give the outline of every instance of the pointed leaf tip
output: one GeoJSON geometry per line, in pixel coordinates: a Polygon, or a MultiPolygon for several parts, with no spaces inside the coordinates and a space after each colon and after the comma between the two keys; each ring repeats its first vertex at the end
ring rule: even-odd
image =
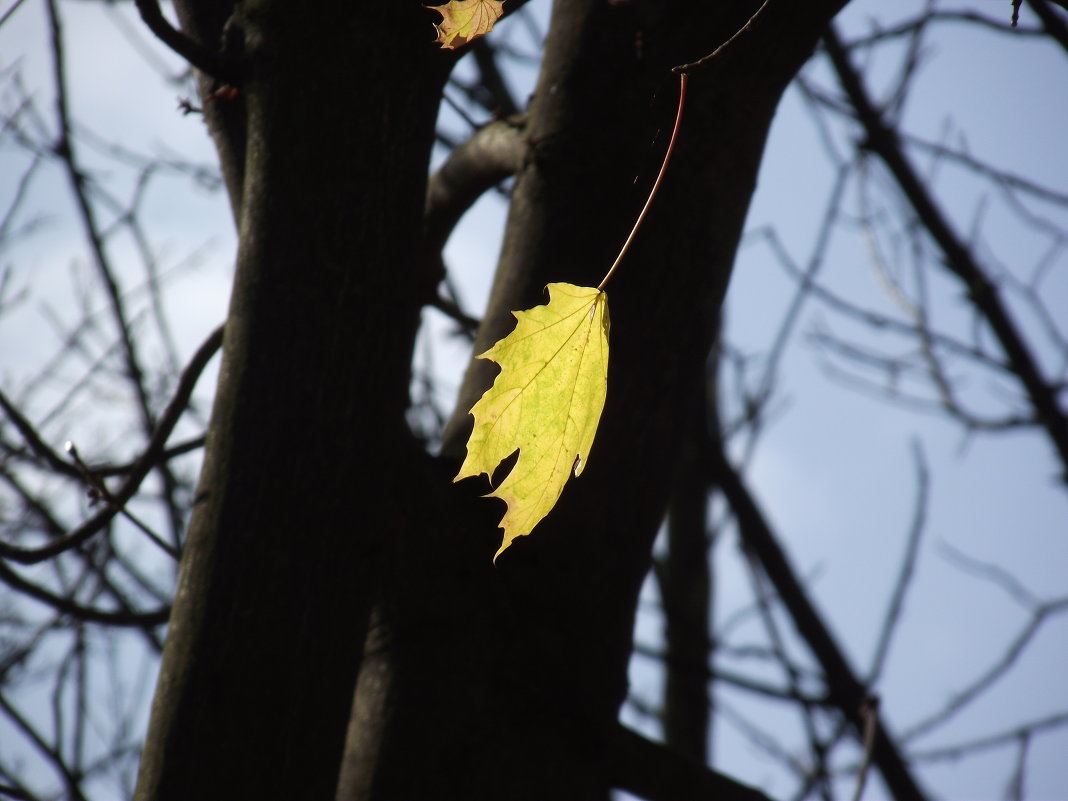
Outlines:
{"type": "Polygon", "coordinates": [[[503,542],[493,561],[518,537],[528,535],[557,502],[570,475],[580,475],[587,461],[606,398],[609,320],[606,295],[602,290],[563,283],[548,284],[549,303],[516,313],[516,328],[479,357],[499,363],[501,370],[493,385],[471,409],[475,422],[467,447],[467,454],[455,480],[482,474],[491,475],[500,463],[519,449],[519,458],[505,479],[487,497],[503,498],[508,508],[499,526],[504,530],[503,542]]]}

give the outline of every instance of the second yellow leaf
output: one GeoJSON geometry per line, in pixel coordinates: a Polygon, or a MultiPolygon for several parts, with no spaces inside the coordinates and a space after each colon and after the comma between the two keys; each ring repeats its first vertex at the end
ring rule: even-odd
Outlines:
{"type": "Polygon", "coordinates": [[[452,0],[443,6],[427,6],[442,15],[442,21],[435,26],[438,33],[437,40],[444,49],[456,49],[491,31],[497,20],[503,15],[503,0],[452,0]]]}

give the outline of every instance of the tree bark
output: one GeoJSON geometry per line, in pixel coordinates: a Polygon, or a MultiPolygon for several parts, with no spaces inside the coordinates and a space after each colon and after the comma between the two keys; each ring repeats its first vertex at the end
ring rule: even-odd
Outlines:
{"type": "MultiPolygon", "coordinates": [[[[240,92],[225,99],[212,100],[215,92],[221,88],[220,79],[197,71],[196,75],[201,101],[202,114],[219,156],[220,169],[236,223],[240,222],[243,193],[247,138],[247,120],[244,95],[240,92]]],[[[175,0],[174,5],[184,33],[201,45],[220,50],[240,68],[245,64],[239,49],[245,44],[235,13],[236,0],[175,0]]]]}
{"type": "MultiPolygon", "coordinates": [[[[688,404],[701,376],[770,124],[779,97],[841,2],[797,5],[772,1],[767,19],[736,49],[691,81],[691,100],[672,167],[643,230],[608,292],[612,321],[608,400],[588,466],[532,536],[518,541],[493,566],[490,560],[500,541],[500,505],[478,498],[487,489],[481,480],[450,487],[470,424],[466,411],[493,378],[486,362],[474,362],[466,377],[433,482],[424,490],[424,508],[436,510],[423,529],[410,528],[387,544],[380,601],[351,725],[339,799],[607,799],[612,777],[615,720],[623,698],[637,596],[669,495],[688,404]]],[[[560,0],[555,4],[541,75],[530,109],[526,139],[533,151],[517,178],[498,273],[475,350],[479,354],[511,328],[513,310],[544,303],[543,285],[555,279],[594,286],[607,270],[643,202],[662,155],[677,99],[677,81],[669,67],[698,59],[740,29],[759,4],[613,4],[588,0],[560,0]]]]}
{"type": "Polygon", "coordinates": [[[711,471],[707,469],[709,442],[709,419],[718,419],[710,410],[707,388],[701,384],[691,403],[686,440],[681,447],[678,474],[668,512],[666,527],[667,552],[657,567],[664,624],[664,697],[662,723],[665,742],[680,753],[702,764],[709,759],[710,728],[712,699],[709,690],[709,668],[712,651],[711,629],[714,618],[712,610],[712,545],[708,506],[714,486],[711,471]]]}
{"type": "Polygon", "coordinates": [[[344,2],[281,3],[276,0],[251,0],[242,5],[241,98],[247,118],[244,164],[227,174],[229,188],[240,174],[240,244],[219,383],[198,500],[189,532],[137,789],[139,799],[332,799],[382,542],[398,536],[414,519],[401,487],[423,457],[405,426],[411,351],[421,305],[433,287],[416,253],[438,99],[452,59],[431,47],[427,14],[413,1],[354,6],[344,2]]]}
{"type": "MultiPolygon", "coordinates": [[[[229,52],[239,59],[241,113],[212,121],[239,223],[240,243],[218,394],[137,790],[138,799],[324,798],[365,799],[605,799],[620,765],[616,716],[623,697],[637,595],[669,492],[687,407],[708,351],[774,109],[782,92],[843,0],[797,5],[771,0],[748,34],[692,81],[691,102],[673,166],[659,200],[610,292],[613,322],[609,397],[589,468],[540,527],[492,566],[500,509],[480,497],[479,481],[451,485],[468,422],[466,410],[491,379],[484,369],[469,370],[442,457],[422,454],[406,426],[411,350],[420,311],[438,277],[418,247],[436,108],[452,57],[431,47],[427,14],[414,1],[361,5],[248,0],[224,26],[229,52]],[[372,602],[376,609],[351,720],[349,712],[372,602]]],[[[506,332],[514,309],[536,304],[550,279],[596,284],[622,242],[659,164],[678,90],[669,67],[699,58],[740,29],[759,4],[615,4],[589,0],[559,0],[527,129],[530,154],[517,180],[500,267],[477,349],[506,332]]],[[[192,0],[183,0],[182,20],[207,36],[222,20],[192,0]]]]}

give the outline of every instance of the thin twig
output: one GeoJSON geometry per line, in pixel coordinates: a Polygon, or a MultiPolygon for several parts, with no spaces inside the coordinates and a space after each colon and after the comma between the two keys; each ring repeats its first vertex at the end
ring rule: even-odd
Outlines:
{"type": "Polygon", "coordinates": [[[0,16],[0,26],[7,22],[7,21],[22,4],[23,4],[24,0],[15,0],[11,7],[0,16]]]}
{"type": "Polygon", "coordinates": [[[131,522],[141,531],[158,547],[175,560],[180,559],[180,552],[166,543],[146,524],[122,505],[116,504],[115,499],[104,481],[97,475],[91,471],[81,458],[74,443],[69,440],[65,445],[65,449],[79,471],[84,481],[89,485],[91,497],[94,501],[101,500],[108,504],[118,506],[121,515],[131,522]]]}
{"type": "Polygon", "coordinates": [[[886,612],[867,681],[869,688],[876,684],[886,660],[893,634],[900,620],[907,591],[914,573],[919,550],[919,546],[925,525],[929,492],[929,473],[923,451],[919,442],[913,442],[913,450],[917,479],[917,496],[914,507],[913,518],[901,567],[892,596],[887,606],[886,612]]]}
{"type": "Polygon", "coordinates": [[[865,701],[861,709],[861,715],[864,721],[863,748],[863,759],[858,773],[853,797],[853,801],[861,801],[872,757],[878,717],[878,699],[871,695],[865,701]]]}
{"type": "Polygon", "coordinates": [[[81,789],[79,778],[73,774],[57,749],[46,742],[41,734],[7,699],[0,691],[0,707],[16,729],[21,731],[25,737],[29,740],[58,774],[66,786],[66,790],[71,801],[87,801],[81,789]]]}
{"type": "Polygon", "coordinates": [[[770,644],[777,661],[786,675],[789,695],[797,701],[798,713],[811,749],[812,763],[810,769],[806,771],[806,783],[810,789],[818,787],[825,799],[830,800],[830,776],[827,768],[828,756],[826,745],[819,736],[814,716],[814,708],[804,702],[800,687],[800,674],[787,652],[785,641],[776,622],[769,599],[775,594],[767,582],[767,577],[757,556],[751,549],[742,547],[757,605],[770,644]]]}
{"type": "MultiPolygon", "coordinates": [[[[56,90],[55,105],[59,134],[54,149],[63,164],[100,280],[106,291],[113,320],[121,343],[127,378],[137,398],[142,427],[146,436],[150,436],[156,425],[156,418],[133,336],[130,316],[116,275],[105,247],[104,236],[97,220],[97,212],[90,200],[86,174],[79,165],[72,135],[72,120],[70,114],[63,37],[57,0],[48,0],[47,7],[51,37],[53,78],[56,90]]],[[[172,539],[177,545],[184,522],[175,499],[177,481],[166,463],[159,463],[157,468],[163,487],[162,496],[169,519],[172,539]]]]}
{"type": "Polygon", "coordinates": [[[674,67],[671,71],[683,75],[704,67],[718,57],[751,29],[771,0],[765,0],[761,5],[740,29],[713,51],[697,61],[674,67]]]}
{"type": "Polygon", "coordinates": [[[824,44],[840,83],[866,133],[866,146],[879,156],[891,173],[929,235],[943,253],[945,267],[963,283],[969,300],[996,337],[1031,404],[1038,424],[1042,426],[1059,457],[1063,481],[1068,483],[1068,412],[1062,409],[1054,386],[1044,377],[1040,364],[995,285],[959,236],[922,181],[906,156],[898,132],[886,123],[870,96],[832,24],[824,35],[824,44]]]}
{"type": "Polygon", "coordinates": [[[131,627],[143,627],[147,625],[161,625],[167,622],[170,614],[170,605],[148,612],[134,612],[101,610],[84,606],[73,601],[69,598],[57,595],[21,576],[0,559],[0,580],[13,589],[77,620],[114,626],[131,627]]]}
{"type": "Polygon", "coordinates": [[[913,759],[918,762],[955,761],[974,753],[1003,747],[1026,736],[1032,738],[1039,734],[1068,728],[1068,711],[1062,711],[1043,718],[1018,725],[1004,731],[957,743],[925,749],[916,749],[910,752],[913,759]]]}
{"type": "Polygon", "coordinates": [[[717,772],[661,744],[652,742],[621,724],[616,724],[607,756],[607,770],[613,786],[626,790],[650,801],[666,801],[684,798],[714,798],[720,801],[770,801],[764,794],[717,772]]]}
{"type": "Polygon", "coordinates": [[[991,687],[996,682],[1006,675],[1045,622],[1056,615],[1068,613],[1068,596],[1056,600],[1043,603],[1033,613],[1030,619],[1021,629],[999,659],[968,684],[954,692],[944,706],[901,732],[900,736],[901,742],[909,742],[944,724],[968,705],[971,701],[991,687]]]}
{"type": "MultiPolygon", "coordinates": [[[[864,721],[860,715],[860,705],[869,693],[851,668],[841,648],[808,597],[765,518],[737,471],[721,451],[712,455],[715,470],[724,494],[735,513],[745,545],[756,554],[769,578],[775,586],[796,626],[824,670],[831,697],[859,734],[863,731],[864,721]]],[[[873,754],[873,760],[894,797],[899,801],[924,799],[925,795],[915,779],[901,750],[881,722],[877,720],[873,754]]]]}
{"type": "Polygon", "coordinates": [[[167,439],[188,405],[189,399],[204,368],[222,344],[224,326],[219,326],[198,349],[183,372],[171,401],[165,409],[145,450],[133,465],[125,482],[114,494],[114,503],[103,509],[76,529],[44,546],[28,549],[0,542],[0,557],[26,564],[41,562],[80,545],[102,529],[134,495],[147,475],[160,459],[167,439]]]}

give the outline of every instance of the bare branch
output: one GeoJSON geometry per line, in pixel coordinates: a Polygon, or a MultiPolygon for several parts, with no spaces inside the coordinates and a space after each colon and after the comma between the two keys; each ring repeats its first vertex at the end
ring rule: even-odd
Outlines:
{"type": "Polygon", "coordinates": [[[1061,192],[1005,170],[994,167],[965,151],[957,150],[935,142],[931,142],[914,135],[903,133],[902,140],[908,145],[956,163],[979,174],[990,178],[999,186],[1024,192],[1042,200],[1059,205],[1068,206],[1068,193],[1061,192]]]}
{"type": "MultiPolygon", "coordinates": [[[[724,454],[714,454],[714,469],[723,491],[738,519],[739,529],[747,547],[758,557],[764,569],[776,588],[799,631],[824,669],[831,697],[858,734],[864,730],[864,720],[859,713],[869,693],[853,672],[840,648],[799,582],[764,517],[739,476],[724,454]]],[[[882,723],[877,720],[873,760],[897,801],[925,798],[904,757],[882,723]]]]}
{"type": "Polygon", "coordinates": [[[617,725],[607,757],[607,769],[612,785],[650,801],[692,801],[703,798],[714,799],[718,801],[770,801],[764,794],[703,766],[661,744],[654,743],[622,725],[617,725]]]}
{"type": "MultiPolygon", "coordinates": [[[[448,277],[442,255],[445,244],[459,220],[485,192],[520,170],[526,157],[527,145],[523,132],[525,119],[521,117],[493,122],[479,129],[464,143],[455,147],[443,165],[431,175],[427,187],[422,252],[429,274],[435,278],[434,284],[448,277]]],[[[461,324],[461,329],[470,332],[477,329],[477,321],[461,309],[454,299],[444,298],[434,291],[429,303],[461,324]]]]}
{"type": "Polygon", "coordinates": [[[522,131],[525,121],[522,117],[505,121],[495,121],[478,129],[468,140],[454,149],[445,162],[430,178],[428,183],[425,216],[425,251],[439,253],[459,219],[484,192],[517,172],[522,167],[527,147],[522,131]]]}
{"type": "Polygon", "coordinates": [[[965,756],[987,750],[1004,747],[1023,738],[1030,738],[1051,731],[1068,727],[1068,711],[1064,711],[1016,726],[1001,732],[949,745],[925,749],[916,749],[910,752],[913,759],[920,762],[932,762],[950,760],[957,760],[965,756]]]}
{"type": "Polygon", "coordinates": [[[871,760],[877,723],[878,699],[871,697],[861,711],[865,723],[863,738],[863,760],[859,770],[852,801],[861,801],[871,760]]]}
{"type": "Polygon", "coordinates": [[[188,404],[190,398],[203,369],[221,346],[224,328],[220,326],[208,338],[196,352],[183,372],[171,401],[161,416],[154,432],[145,449],[130,470],[125,482],[113,495],[114,501],[76,529],[44,546],[28,549],[0,542],[0,557],[26,564],[41,562],[80,545],[102,529],[136,493],[144,479],[161,458],[167,440],[188,404]]]}
{"type": "Polygon", "coordinates": [[[830,26],[825,34],[824,43],[836,73],[866,133],[866,146],[878,155],[890,171],[926,229],[942,251],[946,267],[962,281],[971,301],[995,334],[1012,368],[1026,392],[1038,420],[1045,430],[1061,462],[1062,478],[1068,484],[1068,415],[1061,409],[1055,388],[1043,377],[1037,361],[1003,302],[996,287],[976,261],[972,252],[959,238],[906,157],[897,131],[886,123],[867,93],[834,28],[830,26]]]}
{"type": "Polygon", "coordinates": [[[23,4],[24,0],[15,0],[12,4],[0,17],[0,26],[7,22],[10,17],[17,11],[19,7],[23,4]]]}
{"type": "Polygon", "coordinates": [[[480,83],[488,92],[495,107],[488,109],[499,117],[507,118],[518,114],[520,110],[518,105],[497,62],[497,51],[486,37],[475,40],[472,46],[472,50],[479,69],[481,79],[480,83]]]}
{"type": "Polygon", "coordinates": [[[714,60],[722,55],[729,48],[752,30],[755,24],[768,5],[771,0],[764,0],[743,26],[711,52],[696,61],[674,67],[673,72],[680,74],[686,74],[705,67],[714,60]]]}
{"type": "MultiPolygon", "coordinates": [[[[126,377],[136,397],[143,430],[148,437],[155,427],[156,421],[143,370],[131,330],[131,319],[125,308],[125,301],[104,245],[104,238],[87,190],[87,178],[77,160],[72,132],[66,77],[64,45],[58,9],[57,0],[48,0],[47,6],[51,38],[53,78],[56,92],[55,106],[59,129],[58,139],[53,149],[63,164],[94,263],[108,298],[114,325],[119,334],[126,371],[126,377]]],[[[168,513],[172,539],[176,545],[180,538],[184,520],[173,498],[178,483],[165,462],[156,465],[164,490],[165,507],[168,513]]]]}
{"type": "Polygon", "coordinates": [[[75,775],[70,769],[56,748],[48,744],[36,729],[10,702],[0,691],[0,708],[12,722],[17,730],[21,731],[44,757],[51,767],[57,772],[64,783],[69,798],[73,801],[86,801],[81,788],[81,777],[75,775]]]}
{"type": "Polygon", "coordinates": [[[193,66],[206,74],[215,78],[221,83],[232,83],[236,78],[235,69],[223,57],[221,53],[210,50],[172,26],[163,14],[158,0],[135,0],[135,4],[145,25],[164,43],[193,66]]]}
{"type": "MultiPolygon", "coordinates": [[[[1057,41],[1064,50],[1068,53],[1068,23],[1056,14],[1051,7],[1053,3],[1068,11],[1068,5],[1062,0],[1053,0],[1052,4],[1046,0],[1027,0],[1028,5],[1040,19],[1045,30],[1051,37],[1057,41]]],[[[1021,0],[1014,0],[1014,6],[1018,6],[1021,0]]]]}
{"type": "Polygon", "coordinates": [[[21,576],[4,562],[0,560],[0,580],[13,589],[49,606],[55,610],[78,620],[115,626],[132,627],[154,626],[166,623],[170,614],[170,605],[148,612],[107,611],[83,606],[65,597],[59,596],[21,576]]]}
{"type": "Polygon", "coordinates": [[[1042,36],[1046,33],[1038,27],[1013,27],[1001,18],[990,17],[971,10],[934,10],[927,8],[921,13],[893,25],[885,27],[874,25],[870,33],[850,39],[846,44],[849,50],[868,48],[898,38],[911,35],[919,27],[928,27],[940,23],[963,23],[999,33],[1015,36],[1042,36]]]}
{"type": "Polygon", "coordinates": [[[942,555],[956,567],[962,571],[992,583],[999,587],[1017,603],[1033,612],[1043,604],[1019,580],[1000,565],[984,562],[969,555],[947,541],[939,542],[942,555]]]}
{"type": "Polygon", "coordinates": [[[943,707],[905,729],[900,736],[903,742],[911,741],[929,732],[945,723],[1006,674],[1015,663],[1045,622],[1051,617],[1068,612],[1068,597],[1041,604],[1034,610],[1028,621],[1019,632],[1000,657],[969,683],[954,692],[943,707]]]}
{"type": "Polygon", "coordinates": [[[923,451],[919,443],[914,441],[913,450],[917,481],[917,498],[914,505],[913,520],[907,540],[905,553],[897,581],[886,611],[867,680],[867,684],[870,688],[877,683],[885,663],[891,640],[900,620],[905,598],[913,576],[919,551],[919,546],[925,525],[929,492],[929,473],[923,451]]]}
{"type": "Polygon", "coordinates": [[[817,788],[825,799],[830,799],[830,776],[827,769],[828,753],[826,746],[818,734],[813,714],[815,708],[804,702],[800,687],[800,673],[787,653],[785,641],[776,622],[769,600],[773,594],[770,587],[766,586],[766,576],[757,557],[751,549],[743,547],[756,602],[772,650],[787,679],[788,693],[796,702],[796,708],[807,739],[811,757],[810,767],[805,773],[806,794],[817,788]]]}

